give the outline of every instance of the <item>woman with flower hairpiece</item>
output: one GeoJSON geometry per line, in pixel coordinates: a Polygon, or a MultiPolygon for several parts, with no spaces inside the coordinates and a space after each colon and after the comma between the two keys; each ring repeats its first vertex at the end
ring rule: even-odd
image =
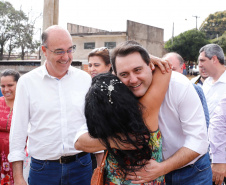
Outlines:
{"type": "Polygon", "coordinates": [[[109,51],[107,47],[102,47],[100,48],[96,48],[89,53],[88,58],[88,72],[91,76],[92,78],[97,75],[101,73],[111,72],[110,54],[109,51]]]}
{"type": "MultiPolygon", "coordinates": [[[[138,168],[142,168],[146,162],[151,158],[160,161],[162,160],[161,137],[161,133],[159,129],[155,130],[150,130],[150,122],[158,126],[158,113],[161,103],[163,100],[167,89],[170,77],[170,73],[165,75],[162,74],[159,69],[156,69],[153,75],[153,81],[151,87],[147,90],[150,92],[139,101],[129,89],[116,76],[109,73],[104,74],[100,74],[94,77],[92,81],[92,84],[86,96],[85,113],[89,133],[91,137],[98,138],[108,151],[105,167],[105,175],[104,179],[106,185],[112,185],[119,184],[132,185],[131,181],[125,179],[126,174],[133,172],[138,168]],[[118,141],[121,141],[122,145],[126,145],[129,144],[134,146],[136,150],[129,150],[119,149],[123,146],[118,145],[118,141]]],[[[165,183],[164,176],[162,176],[150,183],[154,185],[164,185],[165,183]]]]}
{"type": "Polygon", "coordinates": [[[1,90],[3,95],[0,99],[0,156],[1,176],[1,185],[9,184],[12,185],[14,184],[13,179],[13,174],[12,167],[7,158],[7,157],[9,153],[9,135],[13,111],[13,107],[15,96],[17,82],[20,76],[18,72],[11,69],[5,69],[1,74],[0,82],[1,84],[1,90]]]}

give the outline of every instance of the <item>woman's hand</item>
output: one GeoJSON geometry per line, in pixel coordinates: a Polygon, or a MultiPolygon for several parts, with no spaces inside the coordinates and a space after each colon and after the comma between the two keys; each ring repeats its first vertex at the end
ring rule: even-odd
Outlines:
{"type": "Polygon", "coordinates": [[[172,70],[172,65],[169,61],[156,57],[152,55],[149,55],[151,60],[150,61],[150,65],[152,70],[156,69],[155,68],[155,65],[159,67],[162,73],[169,72],[170,72],[171,68],[172,70]]]}

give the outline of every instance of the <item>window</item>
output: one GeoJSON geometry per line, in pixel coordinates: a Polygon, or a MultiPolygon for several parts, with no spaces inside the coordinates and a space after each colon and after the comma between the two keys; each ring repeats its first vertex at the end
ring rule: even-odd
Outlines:
{"type": "Polygon", "coordinates": [[[116,42],[105,42],[105,47],[109,48],[107,49],[111,49],[115,47],[116,47],[116,42]]]}
{"type": "Polygon", "coordinates": [[[94,49],[95,47],[95,42],[86,42],[88,43],[84,43],[84,49],[94,49]]]}

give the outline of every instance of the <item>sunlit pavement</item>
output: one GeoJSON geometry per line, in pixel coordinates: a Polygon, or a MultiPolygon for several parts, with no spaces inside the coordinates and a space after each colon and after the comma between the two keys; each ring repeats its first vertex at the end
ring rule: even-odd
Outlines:
{"type": "Polygon", "coordinates": [[[191,75],[186,75],[186,77],[190,80],[195,77],[197,77],[193,75],[189,76],[191,75]]]}

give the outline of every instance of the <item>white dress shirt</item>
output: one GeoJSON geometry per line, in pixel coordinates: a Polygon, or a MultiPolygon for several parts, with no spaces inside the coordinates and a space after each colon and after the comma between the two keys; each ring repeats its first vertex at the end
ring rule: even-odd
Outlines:
{"type": "Polygon", "coordinates": [[[210,144],[210,156],[212,160],[212,163],[226,163],[226,95],[225,93],[223,97],[213,112],[213,116],[212,116],[208,132],[209,136],[210,144]]]}
{"type": "Polygon", "coordinates": [[[226,91],[226,70],[214,84],[213,82],[213,78],[209,77],[205,80],[203,85],[203,89],[206,99],[209,111],[210,119],[209,128],[208,132],[210,143],[210,159],[211,157],[213,163],[225,163],[226,159],[226,154],[225,156],[226,151],[225,134],[226,130],[225,123],[225,108],[223,107],[225,104],[225,100],[222,100],[226,91]]]}
{"type": "Polygon", "coordinates": [[[28,151],[29,155],[37,159],[44,160],[55,160],[63,156],[73,155],[81,152],[82,151],[75,150],[73,140],[76,133],[79,128],[86,123],[84,112],[84,108],[85,96],[91,84],[91,78],[89,74],[83,71],[70,66],[67,74],[62,79],[58,79],[49,75],[46,69],[45,65],[44,65],[20,77],[17,87],[14,107],[14,111],[10,135],[10,153],[8,157],[10,162],[23,160],[25,157],[24,149],[27,137],[28,135],[28,151]]]}
{"type": "Polygon", "coordinates": [[[223,95],[226,91],[226,70],[215,83],[213,83],[213,79],[212,77],[208,77],[204,82],[203,87],[203,91],[205,95],[208,107],[210,118],[211,119],[213,115],[214,110],[218,104],[221,99],[222,99],[223,95]]]}
{"type": "Polygon", "coordinates": [[[188,79],[188,78],[181,74],[180,73],[172,72],[171,78],[168,90],[165,96],[165,98],[161,106],[159,114],[159,127],[161,131],[162,135],[163,143],[163,155],[164,159],[167,159],[180,149],[180,148],[185,147],[190,149],[200,154],[198,157],[186,165],[193,164],[200,157],[207,152],[209,143],[208,142],[207,133],[206,122],[202,105],[199,97],[192,84],[188,79]]]}

